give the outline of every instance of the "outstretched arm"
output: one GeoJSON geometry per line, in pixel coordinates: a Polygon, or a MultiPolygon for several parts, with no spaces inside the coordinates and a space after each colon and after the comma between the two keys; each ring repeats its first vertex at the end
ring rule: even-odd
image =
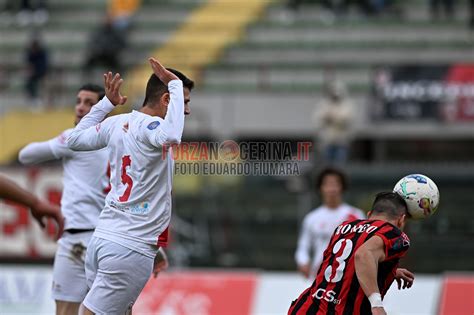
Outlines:
{"type": "Polygon", "coordinates": [[[98,103],[92,107],[91,111],[85,116],[81,120],[71,133],[67,140],[67,144],[70,149],[77,151],[87,151],[101,149],[107,145],[108,135],[108,128],[107,119],[102,125],[101,123],[108,114],[113,110],[116,105],[121,105],[125,104],[127,97],[121,95],[120,90],[123,80],[118,73],[113,76],[111,72],[104,74],[104,81],[106,96],[98,103]]]}
{"type": "Polygon", "coordinates": [[[34,142],[29,144],[22,149],[19,153],[18,158],[21,164],[28,165],[37,164],[43,162],[60,159],[64,157],[70,157],[73,155],[73,151],[68,148],[66,142],[67,135],[64,133],[57,137],[52,139],[48,141],[40,142],[34,142]]]}
{"type": "Polygon", "coordinates": [[[380,292],[377,281],[378,264],[385,259],[384,241],[378,236],[373,236],[358,249],[355,254],[355,268],[357,277],[360,285],[366,296],[368,297],[372,307],[372,314],[386,314],[383,308],[380,292]]]}
{"type": "Polygon", "coordinates": [[[45,224],[43,220],[44,217],[53,219],[57,222],[59,229],[59,235],[62,233],[64,221],[58,206],[47,203],[41,200],[31,193],[25,190],[12,181],[0,175],[0,197],[26,206],[30,208],[32,214],[39,224],[44,228],[45,224]]]}

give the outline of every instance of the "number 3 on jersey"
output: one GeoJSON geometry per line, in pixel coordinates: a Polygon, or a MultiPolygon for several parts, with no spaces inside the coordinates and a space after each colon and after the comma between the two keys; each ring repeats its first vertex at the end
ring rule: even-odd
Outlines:
{"type": "Polygon", "coordinates": [[[328,266],[325,270],[324,274],[327,281],[333,283],[337,282],[341,280],[344,273],[344,270],[346,266],[346,260],[350,255],[352,251],[353,245],[352,241],[349,239],[340,239],[333,247],[333,252],[336,256],[336,261],[338,264],[334,274],[333,271],[333,266],[328,266]],[[341,247],[343,246],[343,242],[345,245],[341,252],[341,247]]]}
{"type": "Polygon", "coordinates": [[[122,156],[121,180],[122,184],[126,185],[127,186],[122,196],[119,197],[119,201],[122,202],[128,201],[128,200],[130,196],[133,185],[133,181],[131,177],[127,174],[127,167],[131,167],[131,159],[129,155],[122,156]]]}

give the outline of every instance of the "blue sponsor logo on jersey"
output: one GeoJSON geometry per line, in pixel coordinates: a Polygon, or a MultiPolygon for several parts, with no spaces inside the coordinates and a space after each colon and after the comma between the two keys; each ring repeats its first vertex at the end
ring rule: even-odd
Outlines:
{"type": "Polygon", "coordinates": [[[150,123],[147,127],[149,130],[153,130],[157,128],[160,124],[160,122],[158,121],[154,121],[150,123]]]}
{"type": "Polygon", "coordinates": [[[418,183],[425,184],[427,184],[427,180],[424,176],[420,175],[418,175],[414,174],[416,175],[411,175],[407,176],[407,178],[411,178],[415,179],[418,183]]]}
{"type": "Polygon", "coordinates": [[[141,202],[143,203],[133,205],[131,206],[130,211],[132,214],[136,214],[140,215],[147,214],[151,211],[151,209],[148,202],[141,202]]]}

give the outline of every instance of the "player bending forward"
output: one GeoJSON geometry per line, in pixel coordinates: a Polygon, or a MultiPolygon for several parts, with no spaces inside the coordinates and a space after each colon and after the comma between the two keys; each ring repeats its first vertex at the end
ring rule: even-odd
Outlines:
{"type": "Polygon", "coordinates": [[[86,257],[86,276],[90,290],[83,302],[84,314],[123,314],[130,309],[152,273],[154,260],[160,246],[166,246],[167,234],[171,213],[172,157],[162,149],[164,145],[180,142],[184,126],[184,114],[189,112],[188,104],[193,82],[177,71],[165,69],[157,60],[151,58],[150,62],[154,73],[147,82],[145,101],[141,110],[104,119],[107,114],[113,110],[114,106],[125,104],[126,98],[120,94],[120,88],[123,81],[117,73],[114,77],[110,72],[104,76],[106,96],[85,116],[69,136],[67,143],[71,149],[82,151],[108,148],[111,173],[111,192],[107,195],[104,208],[100,215],[98,224],[88,247],[86,257]]]}
{"type": "Polygon", "coordinates": [[[395,278],[399,288],[410,288],[414,280],[414,275],[405,269],[397,269],[399,260],[406,254],[410,244],[409,237],[402,231],[408,216],[406,203],[397,193],[389,192],[384,192],[377,195],[367,220],[356,220],[344,222],[337,227],[324,254],[324,258],[312,286],[305,290],[292,304],[288,312],[289,315],[300,314],[340,314],[363,315],[370,314],[379,315],[386,314],[383,307],[382,298],[390,287],[395,278]]]}

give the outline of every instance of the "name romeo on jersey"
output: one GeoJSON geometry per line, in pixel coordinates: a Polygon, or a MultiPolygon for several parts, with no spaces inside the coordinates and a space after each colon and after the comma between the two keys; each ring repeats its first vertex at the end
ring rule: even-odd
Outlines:
{"type": "Polygon", "coordinates": [[[291,314],[304,310],[302,314],[313,314],[309,310],[314,308],[320,310],[314,314],[321,314],[329,310],[337,310],[336,314],[346,311],[347,305],[359,300],[358,310],[367,307],[370,311],[370,305],[358,284],[355,272],[354,254],[363,243],[375,235],[381,237],[384,243],[386,254],[385,260],[379,264],[378,280],[381,290],[384,295],[393,280],[393,275],[398,263],[399,258],[403,256],[410,245],[410,241],[406,234],[391,224],[377,220],[352,220],[344,222],[337,227],[324,254],[324,260],[313,285],[304,292],[295,304],[295,308],[290,309],[291,314]],[[320,304],[323,302],[328,304],[320,304]]]}
{"type": "Polygon", "coordinates": [[[373,232],[379,227],[368,224],[356,225],[346,224],[342,224],[344,225],[340,225],[336,228],[335,233],[336,235],[354,233],[366,233],[368,234],[373,232]]]}
{"type": "MultiPolygon", "coordinates": [[[[335,274],[333,277],[333,267],[329,266],[326,270],[325,277],[328,282],[338,282],[342,276],[342,272],[337,271],[344,271],[345,264],[344,257],[348,258],[351,253],[353,245],[352,240],[344,239],[337,242],[333,250],[333,254],[338,254],[343,244],[345,245],[341,255],[336,260],[339,266],[335,268],[335,274]]],[[[365,233],[369,234],[373,232],[378,229],[378,226],[374,226],[370,224],[355,225],[349,224],[340,224],[336,229],[334,233],[336,235],[342,235],[352,233],[365,233]]],[[[313,298],[319,299],[323,299],[330,303],[339,304],[341,303],[341,300],[336,298],[337,293],[332,290],[327,290],[323,288],[319,288],[312,294],[313,298]]]]}

